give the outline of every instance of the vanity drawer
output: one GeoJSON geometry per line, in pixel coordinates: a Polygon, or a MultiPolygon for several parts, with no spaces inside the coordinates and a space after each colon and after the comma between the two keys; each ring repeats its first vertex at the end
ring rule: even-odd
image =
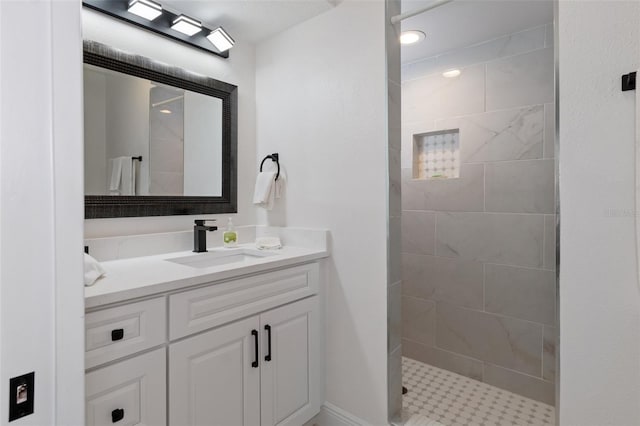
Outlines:
{"type": "Polygon", "coordinates": [[[319,266],[316,262],[291,268],[262,274],[171,295],[169,300],[170,322],[170,330],[169,334],[171,341],[194,333],[208,329],[287,303],[318,293],[319,277],[319,266]]]}
{"type": "Polygon", "coordinates": [[[86,415],[86,426],[103,426],[115,424],[124,426],[143,425],[166,425],[166,348],[161,349],[93,371],[85,375],[86,415]]]}
{"type": "Polygon", "coordinates": [[[165,297],[153,299],[88,313],[85,317],[85,367],[90,368],[164,343],[166,339],[166,308],[165,297]]]}

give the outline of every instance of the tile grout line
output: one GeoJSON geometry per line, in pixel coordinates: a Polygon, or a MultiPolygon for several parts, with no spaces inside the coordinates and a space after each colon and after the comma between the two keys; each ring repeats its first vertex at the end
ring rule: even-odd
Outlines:
{"type": "Polygon", "coordinates": [[[486,201],[487,197],[486,188],[486,163],[482,163],[483,165],[483,212],[481,213],[486,213],[486,201]]]}
{"type": "Polygon", "coordinates": [[[484,83],[483,87],[484,95],[484,108],[483,112],[486,113],[487,111],[487,82],[488,66],[488,62],[484,62],[484,83]]]}
{"type": "Polygon", "coordinates": [[[547,104],[543,104],[543,144],[542,149],[543,147],[542,159],[546,158],[546,140],[547,120],[547,104]]]}
{"type": "Polygon", "coordinates": [[[487,312],[486,309],[486,263],[484,262],[482,263],[483,273],[482,271],[483,277],[483,298],[482,302],[483,312],[487,312]]]}
{"type": "Polygon", "coordinates": [[[540,380],[544,380],[545,363],[544,360],[544,347],[545,337],[544,339],[545,333],[545,325],[543,325],[542,332],[542,336],[541,355],[541,369],[540,380]]]}
{"type": "Polygon", "coordinates": [[[480,214],[484,213],[490,215],[495,215],[528,216],[543,216],[548,215],[553,217],[554,213],[539,213],[517,212],[504,212],[482,211],[462,211],[440,210],[431,210],[409,209],[404,209],[401,211],[408,212],[425,212],[436,213],[459,214],[480,214]]]}
{"type": "Polygon", "coordinates": [[[428,127],[428,131],[422,132],[418,131],[417,134],[435,131],[434,128],[440,124],[439,122],[450,120],[461,120],[484,115],[519,110],[528,110],[539,106],[543,111],[545,105],[552,105],[554,101],[553,99],[547,102],[541,102],[501,108],[478,112],[473,112],[465,114],[448,116],[439,116],[425,120],[415,120],[402,122],[402,126],[409,128],[415,128],[415,126],[419,126],[423,128],[428,127]]]}
{"type": "Polygon", "coordinates": [[[437,256],[437,243],[438,239],[437,228],[437,224],[438,212],[436,211],[434,211],[434,231],[433,254],[434,257],[437,256]]]}
{"type": "Polygon", "coordinates": [[[546,235],[547,223],[547,219],[546,215],[543,215],[542,245],[541,249],[542,249],[541,265],[543,269],[545,267],[546,251],[546,235]]]}

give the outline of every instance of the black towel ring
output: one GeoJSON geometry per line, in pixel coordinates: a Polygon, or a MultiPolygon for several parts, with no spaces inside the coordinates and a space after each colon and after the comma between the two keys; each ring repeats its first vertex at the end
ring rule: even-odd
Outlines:
{"type": "Polygon", "coordinates": [[[266,156],[262,161],[260,165],[260,172],[262,172],[263,166],[266,160],[269,159],[276,163],[277,167],[277,173],[274,180],[278,180],[280,172],[279,155],[278,153],[274,153],[266,156]]]}

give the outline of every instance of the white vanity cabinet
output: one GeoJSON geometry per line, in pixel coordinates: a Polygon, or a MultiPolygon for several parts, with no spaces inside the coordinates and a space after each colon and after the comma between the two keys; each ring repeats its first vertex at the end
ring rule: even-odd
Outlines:
{"type": "Polygon", "coordinates": [[[259,317],[245,319],[170,345],[169,354],[169,378],[170,424],[183,426],[192,425],[228,425],[247,426],[260,424],[260,370],[252,366],[256,344],[252,332],[259,328],[259,317]]]}
{"type": "Polygon", "coordinates": [[[128,426],[137,425],[153,426],[166,424],[166,351],[163,347],[151,352],[87,373],[85,378],[86,418],[85,426],[124,425],[128,426]]]}
{"type": "Polygon", "coordinates": [[[320,411],[320,338],[318,297],[314,296],[184,340],[170,345],[169,353],[170,413],[170,425],[198,426],[206,424],[248,426],[257,425],[266,426],[285,425],[300,426],[320,411]]]}
{"type": "Polygon", "coordinates": [[[301,426],[319,412],[322,401],[321,388],[321,324],[319,295],[319,263],[309,263],[287,268],[162,294],[145,300],[94,308],[86,314],[86,390],[87,425],[254,426],[301,426]]]}
{"type": "Polygon", "coordinates": [[[318,296],[265,312],[260,317],[263,341],[261,346],[264,357],[260,360],[261,378],[261,426],[282,425],[302,425],[319,412],[322,401],[321,393],[321,375],[320,314],[318,296]]]}

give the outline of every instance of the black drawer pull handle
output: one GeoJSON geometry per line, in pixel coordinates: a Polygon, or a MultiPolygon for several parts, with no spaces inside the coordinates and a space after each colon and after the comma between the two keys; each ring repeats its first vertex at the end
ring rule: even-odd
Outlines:
{"type": "Polygon", "coordinates": [[[272,358],[271,353],[271,326],[269,325],[265,325],[265,330],[267,331],[267,335],[268,339],[267,342],[268,348],[267,346],[268,351],[267,355],[265,357],[265,361],[271,361],[272,358]]]}
{"type": "Polygon", "coordinates": [[[124,331],[121,327],[120,329],[115,329],[111,331],[111,340],[114,341],[122,340],[124,336],[124,331]]]}
{"type": "Polygon", "coordinates": [[[259,365],[259,352],[258,331],[254,329],[251,333],[254,337],[255,347],[255,359],[252,363],[252,368],[257,368],[259,365]]]}
{"type": "Polygon", "coordinates": [[[115,423],[123,419],[124,417],[124,409],[116,409],[111,412],[112,422],[113,423],[115,423]]]}

